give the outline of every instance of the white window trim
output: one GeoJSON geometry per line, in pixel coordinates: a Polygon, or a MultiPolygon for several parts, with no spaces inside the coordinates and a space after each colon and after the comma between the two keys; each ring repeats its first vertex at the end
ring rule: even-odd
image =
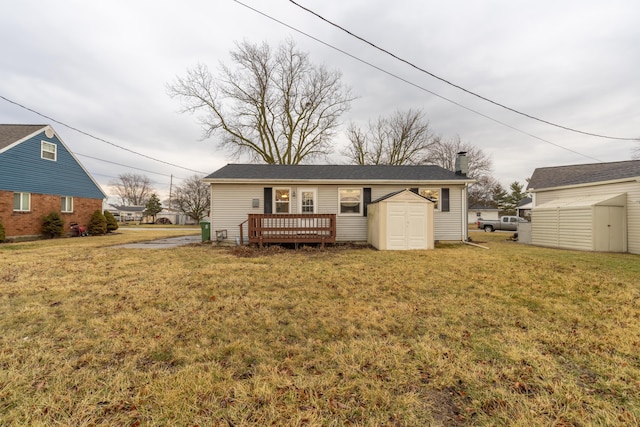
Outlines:
{"type": "Polygon", "coordinates": [[[57,161],[57,144],[51,142],[45,141],[41,141],[41,158],[45,160],[53,161],[57,161]],[[53,147],[53,151],[47,150],[45,150],[45,144],[50,145],[53,147]],[[45,152],[54,154],[52,159],[44,156],[45,152]]]}
{"type": "Polygon", "coordinates": [[[338,187],[338,202],[337,211],[339,216],[363,216],[364,193],[364,189],[361,187],[338,187]],[[359,213],[341,213],[341,199],[340,194],[342,190],[359,190],[360,192],[359,209],[359,213]]]}
{"type": "Polygon", "coordinates": [[[20,203],[20,207],[16,210],[15,205],[13,211],[16,212],[29,212],[31,211],[30,206],[31,208],[31,193],[20,192],[16,192],[14,193],[14,197],[15,199],[15,194],[19,194],[20,203]],[[23,195],[26,195],[24,194],[28,195],[28,205],[29,205],[27,209],[24,209],[23,203],[23,195]]]}
{"type": "Polygon", "coordinates": [[[273,187],[272,194],[272,212],[275,214],[290,214],[291,212],[292,200],[292,192],[291,187],[273,187]],[[283,203],[276,200],[278,190],[288,190],[289,192],[288,211],[286,212],[277,212],[277,203],[283,203]]]}
{"type": "Polygon", "coordinates": [[[297,203],[298,213],[305,214],[302,210],[302,192],[313,192],[313,200],[314,204],[313,207],[314,209],[313,214],[318,214],[318,193],[317,188],[299,187],[297,190],[297,203]]]}
{"type": "Polygon", "coordinates": [[[72,213],[73,211],[73,197],[69,196],[61,196],[61,204],[63,199],[69,202],[70,203],[65,203],[65,206],[70,205],[70,210],[65,210],[61,209],[61,212],[64,213],[72,213]]]}
{"type": "Polygon", "coordinates": [[[442,188],[438,187],[421,187],[418,189],[418,193],[421,194],[422,190],[438,190],[438,195],[437,206],[438,207],[434,206],[434,211],[441,211],[441,206],[442,188]]]}

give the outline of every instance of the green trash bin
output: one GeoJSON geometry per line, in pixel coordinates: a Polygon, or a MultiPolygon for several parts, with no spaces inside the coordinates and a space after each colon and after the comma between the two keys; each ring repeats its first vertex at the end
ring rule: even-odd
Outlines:
{"type": "Polygon", "coordinates": [[[210,223],[205,221],[201,222],[200,221],[202,239],[202,243],[210,240],[210,234],[211,236],[210,229],[210,223]]]}

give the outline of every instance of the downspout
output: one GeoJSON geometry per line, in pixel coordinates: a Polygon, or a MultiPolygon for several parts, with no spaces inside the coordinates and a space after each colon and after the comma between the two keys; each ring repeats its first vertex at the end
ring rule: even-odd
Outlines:
{"type": "Polygon", "coordinates": [[[462,212],[463,210],[462,221],[463,221],[462,228],[463,232],[462,241],[467,243],[468,239],[468,186],[468,182],[465,182],[463,193],[462,203],[463,207],[462,212]],[[466,213],[466,215],[463,214],[466,213]]]}

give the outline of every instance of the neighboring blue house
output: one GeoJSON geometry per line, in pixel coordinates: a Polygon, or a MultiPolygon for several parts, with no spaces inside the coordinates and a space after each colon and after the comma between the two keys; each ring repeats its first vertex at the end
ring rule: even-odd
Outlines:
{"type": "Polygon", "coordinates": [[[7,239],[40,236],[42,217],[52,212],[60,213],[68,230],[70,222],[87,225],[93,212],[102,209],[102,200],[107,196],[97,183],[49,125],[0,125],[0,221],[4,226],[7,239]]]}

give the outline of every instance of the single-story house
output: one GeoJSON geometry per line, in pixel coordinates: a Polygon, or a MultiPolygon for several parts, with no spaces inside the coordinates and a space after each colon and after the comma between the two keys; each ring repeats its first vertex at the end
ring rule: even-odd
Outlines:
{"type": "Polygon", "coordinates": [[[582,250],[640,253],[640,160],[539,168],[534,171],[527,188],[532,195],[531,228],[531,243],[535,245],[582,250]]]}
{"type": "Polygon", "coordinates": [[[65,228],[69,231],[71,222],[87,226],[94,211],[102,209],[102,202],[107,196],[98,184],[57,134],[50,125],[0,125],[0,219],[5,229],[6,239],[11,240],[18,238],[33,238],[41,235],[42,218],[52,212],[60,213],[65,223],[65,228]]]}
{"type": "Polygon", "coordinates": [[[497,207],[493,207],[479,204],[473,204],[468,209],[468,223],[471,224],[476,223],[479,219],[488,220],[499,220],[499,210],[497,207]]]}
{"type": "Polygon", "coordinates": [[[105,210],[106,210],[113,214],[118,222],[139,222],[143,220],[144,214],[145,206],[136,206],[114,205],[108,205],[105,210]]]}
{"type": "Polygon", "coordinates": [[[475,181],[467,177],[464,168],[465,162],[460,160],[460,170],[455,172],[433,165],[407,166],[377,165],[277,165],[255,164],[229,164],[202,179],[211,186],[211,206],[210,219],[212,232],[225,229],[228,240],[239,241],[241,224],[244,228],[243,236],[247,236],[247,222],[250,215],[268,215],[283,219],[285,215],[309,218],[309,214],[322,216],[313,221],[329,221],[327,227],[335,227],[335,242],[366,242],[368,238],[367,204],[391,193],[409,188],[434,202],[434,239],[441,241],[459,241],[467,239],[467,186],[475,181]]]}

